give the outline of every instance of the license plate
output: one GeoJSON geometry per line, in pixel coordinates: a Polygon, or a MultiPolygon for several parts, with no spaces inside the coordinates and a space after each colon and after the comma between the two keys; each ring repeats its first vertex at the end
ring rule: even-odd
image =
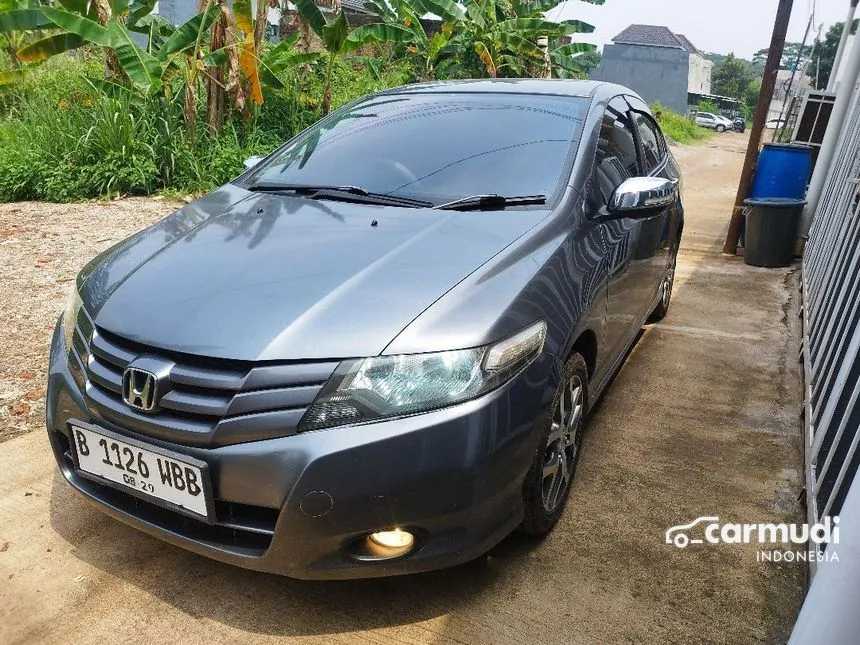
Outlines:
{"type": "Polygon", "coordinates": [[[116,487],[166,507],[209,521],[212,516],[212,498],[206,463],[183,455],[178,455],[126,437],[119,437],[108,431],[87,424],[71,423],[73,452],[78,470],[98,480],[106,480],[116,487]]]}

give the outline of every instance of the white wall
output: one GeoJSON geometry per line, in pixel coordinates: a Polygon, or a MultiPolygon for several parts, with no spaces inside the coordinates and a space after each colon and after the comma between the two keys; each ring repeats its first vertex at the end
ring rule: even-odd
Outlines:
{"type": "Polygon", "coordinates": [[[712,62],[697,54],[691,54],[690,58],[688,88],[688,92],[700,94],[711,94],[711,88],[712,62]]]}

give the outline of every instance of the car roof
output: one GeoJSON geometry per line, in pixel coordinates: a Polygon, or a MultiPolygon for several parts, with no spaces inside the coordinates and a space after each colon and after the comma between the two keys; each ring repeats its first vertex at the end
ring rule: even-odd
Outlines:
{"type": "Polygon", "coordinates": [[[416,93],[501,93],[553,95],[586,98],[610,98],[623,93],[640,98],[637,93],[626,87],[606,82],[596,81],[557,79],[475,79],[473,80],[439,81],[400,86],[380,93],[381,95],[416,93]]]}

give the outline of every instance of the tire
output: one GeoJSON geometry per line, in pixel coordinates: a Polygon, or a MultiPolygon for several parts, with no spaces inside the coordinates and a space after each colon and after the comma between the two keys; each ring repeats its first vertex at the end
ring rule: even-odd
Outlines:
{"type": "Polygon", "coordinates": [[[660,301],[650,316],[647,322],[652,323],[658,322],[664,319],[667,314],[671,302],[671,298],[677,262],[677,250],[673,250],[670,256],[670,262],[660,287],[661,293],[660,301]]]}
{"type": "Polygon", "coordinates": [[[716,130],[718,133],[722,133],[726,130],[725,126],[721,124],[716,126],[716,130]]]}
{"type": "Polygon", "coordinates": [[[550,532],[563,514],[576,471],[581,450],[583,430],[588,398],[588,370],[584,357],[574,353],[565,364],[559,386],[549,410],[543,421],[541,434],[532,464],[526,476],[523,488],[524,518],[519,530],[529,535],[542,536],[550,532]]]}

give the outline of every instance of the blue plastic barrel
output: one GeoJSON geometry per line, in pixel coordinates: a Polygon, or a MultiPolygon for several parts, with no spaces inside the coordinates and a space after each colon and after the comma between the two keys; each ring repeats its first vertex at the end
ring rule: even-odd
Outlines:
{"type": "Polygon", "coordinates": [[[804,198],[811,171],[811,150],[807,147],[798,145],[770,143],[763,146],[759,156],[750,197],[754,199],[779,198],[802,199],[804,198]]]}

